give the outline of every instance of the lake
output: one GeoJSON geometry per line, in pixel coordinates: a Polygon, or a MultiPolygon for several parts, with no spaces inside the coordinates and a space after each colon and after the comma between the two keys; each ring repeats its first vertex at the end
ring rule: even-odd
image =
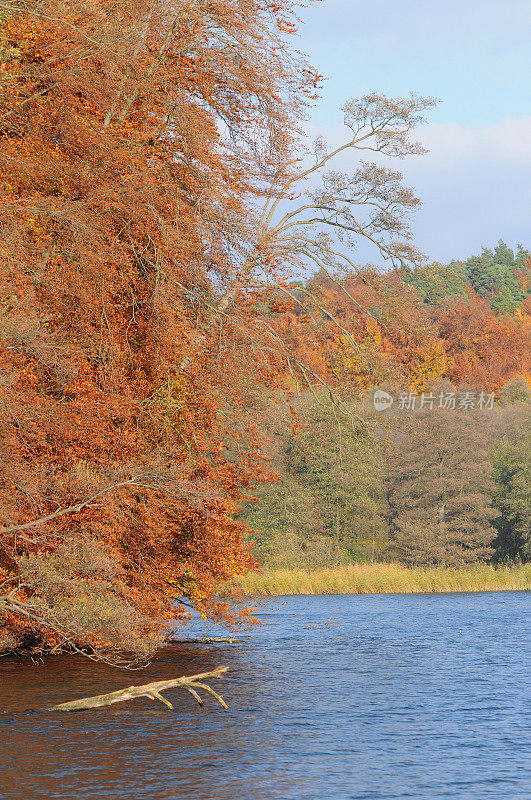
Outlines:
{"type": "MultiPolygon", "coordinates": [[[[186,800],[435,800],[528,800],[531,795],[529,734],[530,592],[496,592],[469,594],[282,597],[260,605],[261,628],[243,634],[245,645],[177,644],[165,649],[146,670],[129,674],[78,658],[50,657],[40,661],[12,657],[0,659],[0,798],[160,800],[180,797],[186,800]],[[177,710],[143,699],[92,711],[64,714],[38,711],[51,704],[141,683],[204,671],[225,663],[230,669],[224,679],[212,683],[231,707],[225,712],[210,696],[202,710],[185,691],[167,691],[177,710]]],[[[219,635],[218,629],[201,627],[202,635],[219,635]]],[[[196,625],[182,635],[195,636],[201,631],[196,625]]]]}

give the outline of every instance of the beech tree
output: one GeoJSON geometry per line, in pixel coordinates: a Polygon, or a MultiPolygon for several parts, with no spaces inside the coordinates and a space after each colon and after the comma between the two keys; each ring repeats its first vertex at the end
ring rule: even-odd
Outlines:
{"type": "Polygon", "coordinates": [[[393,266],[404,266],[415,262],[420,255],[410,243],[412,238],[408,223],[410,213],[421,203],[411,189],[403,186],[401,174],[372,162],[361,161],[348,172],[338,170],[336,165],[340,158],[367,152],[399,158],[425,152],[419,142],[411,139],[411,132],[424,121],[420,113],[436,101],[412,94],[410,98],[391,99],[375,92],[359,98],[353,98],[344,105],[344,123],[350,132],[345,143],[331,150],[320,137],[314,143],[314,162],[302,169],[293,169],[284,182],[277,186],[278,180],[271,187],[261,218],[263,239],[277,242],[289,259],[298,256],[314,262],[319,266],[333,266],[344,261],[352,267],[350,259],[333,244],[334,240],[347,243],[360,236],[372,242],[384,258],[389,260],[393,266]],[[279,213],[281,202],[300,192],[310,183],[305,202],[296,204],[285,213],[279,213]],[[311,236],[317,228],[318,235],[311,236]]]}
{"type": "Polygon", "coordinates": [[[466,300],[461,300],[451,307],[437,314],[435,318],[440,337],[443,341],[449,365],[447,376],[453,383],[476,385],[490,390],[497,389],[510,380],[528,373],[530,347],[531,317],[517,310],[514,318],[494,316],[488,304],[470,289],[466,300]]]}
{"type": "Polygon", "coordinates": [[[0,130],[1,148],[0,425],[2,429],[0,572],[3,647],[73,647],[114,659],[120,650],[145,655],[162,640],[165,622],[181,618],[189,606],[225,622],[245,621],[247,612],[236,615],[219,588],[253,564],[243,538],[245,527],[232,516],[251,479],[267,477],[256,427],[241,413],[251,399],[250,378],[275,390],[281,383],[260,352],[260,336],[253,331],[253,348],[245,337],[256,313],[252,293],[240,278],[237,329],[222,316],[236,296],[235,265],[249,243],[249,211],[266,175],[274,174],[289,157],[304,104],[313,94],[318,76],[283,44],[292,27],[290,6],[262,0],[103,5],[49,0],[43,3],[2,2],[0,130]]]}
{"type": "MultiPolygon", "coordinates": [[[[436,103],[432,98],[412,95],[408,98],[391,99],[374,92],[359,98],[353,98],[344,105],[344,122],[348,132],[345,143],[330,150],[320,137],[315,141],[311,157],[292,159],[264,189],[265,197],[253,234],[253,244],[243,263],[240,275],[250,279],[258,287],[273,287],[296,306],[300,294],[286,283],[288,268],[319,270],[333,281],[340,274],[356,274],[360,271],[349,253],[360,237],[372,243],[376,253],[394,268],[409,269],[423,258],[413,244],[409,223],[412,212],[421,204],[411,188],[403,186],[401,174],[382,164],[362,160],[363,154],[372,152],[381,157],[403,157],[425,152],[419,142],[412,138],[412,132],[424,121],[421,112],[436,103]],[[347,171],[341,169],[344,159],[354,162],[347,171]]],[[[319,325],[324,314],[339,335],[344,334],[355,352],[359,350],[358,342],[332,313],[326,309],[313,292],[311,284],[305,288],[305,311],[313,323],[319,325]]],[[[307,384],[313,382],[315,375],[302,360],[286,356],[290,370],[295,369],[307,384]]],[[[343,281],[337,281],[339,291],[350,297],[343,281]]]]}

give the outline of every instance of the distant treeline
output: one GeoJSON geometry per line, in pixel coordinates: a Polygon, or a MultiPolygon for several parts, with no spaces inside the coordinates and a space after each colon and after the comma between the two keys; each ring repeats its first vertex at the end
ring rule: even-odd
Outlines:
{"type": "Polygon", "coordinates": [[[530,401],[513,400],[514,389],[523,392],[523,384],[513,381],[493,409],[473,410],[443,409],[436,406],[441,394],[445,398],[453,393],[446,386],[433,393],[438,401],[423,410],[399,410],[370,415],[371,392],[361,401],[340,406],[331,404],[324,394],[306,395],[295,405],[306,426],[296,434],[288,433],[277,408],[269,420],[272,455],[271,468],[282,478],[277,482],[262,484],[254,492],[261,502],[247,502],[242,517],[254,530],[253,551],[260,563],[271,568],[324,567],[359,561],[383,560],[412,565],[444,565],[461,566],[481,561],[527,561],[531,559],[530,512],[531,437],[524,424],[530,401]]]}
{"type": "Polygon", "coordinates": [[[517,246],[516,253],[500,239],[494,250],[484,247],[481,254],[471,256],[464,261],[454,260],[447,265],[436,263],[416,269],[405,277],[406,282],[413,286],[426,304],[441,308],[449,305],[457,298],[466,298],[470,287],[481,298],[487,300],[493,313],[497,315],[512,315],[523,308],[528,314],[531,309],[530,299],[530,251],[521,245],[517,246]]]}
{"type": "Polygon", "coordinates": [[[506,562],[531,560],[531,502],[528,476],[531,472],[529,349],[529,252],[519,245],[516,255],[501,240],[495,250],[447,265],[433,264],[408,274],[379,276],[369,271],[340,280],[320,273],[311,280],[311,303],[299,286],[300,306],[277,325],[295,329],[294,317],[310,314],[318,286],[327,309],[334,308],[334,322],[322,313],[322,339],[318,344],[301,338],[293,345],[329,387],[298,389],[291,410],[275,407],[264,412],[262,426],[270,440],[271,469],[282,479],[257,486],[254,496],[262,502],[248,501],[240,517],[254,529],[252,548],[259,562],[270,568],[321,567],[370,560],[398,561],[408,565],[465,565],[481,561],[506,562]],[[374,411],[373,397],[377,385],[393,398],[393,405],[383,413],[374,411]],[[289,417],[294,411],[302,429],[290,432],[289,417]],[[333,390],[352,399],[338,402],[333,390]]]}

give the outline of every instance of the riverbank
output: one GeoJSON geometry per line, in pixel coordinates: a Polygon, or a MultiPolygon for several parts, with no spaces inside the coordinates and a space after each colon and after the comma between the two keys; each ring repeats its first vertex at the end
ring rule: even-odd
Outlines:
{"type": "Polygon", "coordinates": [[[395,564],[372,563],[368,564],[354,564],[342,567],[314,570],[288,569],[250,573],[237,582],[244,596],[313,595],[383,593],[414,593],[531,590],[531,564],[497,568],[483,564],[466,568],[435,567],[431,568],[410,568],[395,564]]]}

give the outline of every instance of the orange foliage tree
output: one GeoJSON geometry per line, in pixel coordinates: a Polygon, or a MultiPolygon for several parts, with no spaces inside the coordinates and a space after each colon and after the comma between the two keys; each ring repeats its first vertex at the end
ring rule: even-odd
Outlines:
{"type": "Polygon", "coordinates": [[[440,336],[443,340],[449,364],[448,376],[453,382],[480,386],[491,391],[498,389],[511,379],[519,375],[529,376],[530,365],[531,317],[524,311],[517,311],[514,317],[494,315],[488,303],[470,289],[466,298],[437,316],[437,322],[440,336]]]}
{"type": "Polygon", "coordinates": [[[260,260],[252,220],[256,201],[291,160],[299,118],[319,78],[284,42],[293,28],[291,6],[265,0],[230,0],[102,4],[47,0],[3,3],[0,30],[0,190],[1,259],[0,296],[0,419],[2,452],[0,550],[1,647],[74,647],[104,658],[118,652],[149,653],[160,641],[166,624],[192,606],[205,616],[230,622],[246,619],[245,608],[236,615],[219,588],[253,564],[244,541],[244,528],[232,515],[251,482],[270,477],[249,410],[261,385],[275,391],[283,385],[267,354],[275,340],[260,322],[259,290],[249,282],[249,257],[262,274],[279,267],[269,255],[260,260]]]}
{"type": "Polygon", "coordinates": [[[458,385],[473,385],[491,391],[498,390],[508,381],[520,375],[530,381],[530,346],[531,320],[525,304],[512,315],[499,316],[493,313],[488,302],[482,299],[469,286],[468,297],[443,310],[425,305],[412,287],[403,281],[400,272],[380,273],[367,269],[335,279],[324,269],[301,288],[293,287],[292,292],[297,300],[291,312],[275,322],[275,327],[291,345],[293,363],[312,365],[307,374],[318,381],[328,382],[356,392],[378,384],[398,384],[421,392],[444,377],[458,385]],[[319,318],[319,325],[309,324],[312,315],[319,318]]]}
{"type": "Polygon", "coordinates": [[[275,322],[275,326],[287,340],[291,328],[292,353],[297,354],[297,364],[313,366],[308,373],[318,380],[356,392],[381,383],[399,383],[421,391],[431,382],[445,376],[447,363],[443,342],[439,339],[437,329],[415,292],[402,281],[399,273],[392,272],[381,275],[371,268],[339,278],[333,278],[328,271],[321,271],[311,279],[303,290],[299,290],[299,301],[293,313],[275,322]],[[309,324],[312,315],[319,317],[319,324],[309,324]],[[298,337],[293,334],[298,320],[298,337]]]}

